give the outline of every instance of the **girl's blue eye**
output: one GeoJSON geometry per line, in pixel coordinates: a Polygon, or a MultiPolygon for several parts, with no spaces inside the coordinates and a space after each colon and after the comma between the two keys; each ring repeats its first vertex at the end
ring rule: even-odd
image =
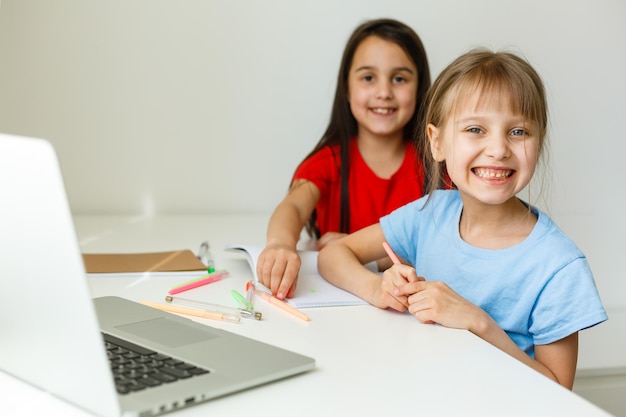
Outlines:
{"type": "Polygon", "coordinates": [[[526,136],[527,134],[527,132],[523,129],[515,129],[511,131],[511,135],[514,136],[526,136]]]}
{"type": "Polygon", "coordinates": [[[471,127],[466,130],[470,133],[478,134],[482,133],[482,129],[481,129],[477,127],[471,127]]]}

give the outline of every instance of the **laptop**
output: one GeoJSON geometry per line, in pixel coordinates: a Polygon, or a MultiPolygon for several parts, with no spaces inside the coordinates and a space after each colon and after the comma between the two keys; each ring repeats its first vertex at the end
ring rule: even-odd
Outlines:
{"type": "Polygon", "coordinates": [[[315,367],[315,359],[151,308],[119,297],[91,298],[59,164],[53,147],[46,140],[0,134],[0,286],[3,299],[0,305],[0,370],[16,377],[100,416],[152,416],[183,408],[252,387],[308,371],[315,367]],[[130,371],[144,362],[151,362],[155,368],[166,362],[171,367],[142,385],[142,380],[132,381],[132,377],[145,378],[130,371]],[[128,356],[136,358],[122,366],[132,376],[113,376],[112,369],[121,367],[110,364],[109,357],[128,356]]]}

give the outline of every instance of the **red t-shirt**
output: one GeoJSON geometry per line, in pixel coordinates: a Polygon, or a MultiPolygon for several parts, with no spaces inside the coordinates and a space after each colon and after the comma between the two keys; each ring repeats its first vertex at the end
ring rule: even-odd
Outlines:
{"type": "MultiPolygon", "coordinates": [[[[350,143],[350,170],[349,181],[350,233],[378,222],[380,218],[397,208],[417,199],[423,195],[423,186],[424,176],[422,166],[414,146],[407,142],[403,162],[399,169],[388,179],[379,178],[364,161],[359,151],[355,138],[350,143]]],[[[301,164],[294,175],[294,179],[305,179],[314,183],[322,194],[316,206],[318,226],[321,234],[331,231],[339,232],[341,187],[340,170],[341,162],[339,145],[332,145],[323,148],[301,164]]]]}

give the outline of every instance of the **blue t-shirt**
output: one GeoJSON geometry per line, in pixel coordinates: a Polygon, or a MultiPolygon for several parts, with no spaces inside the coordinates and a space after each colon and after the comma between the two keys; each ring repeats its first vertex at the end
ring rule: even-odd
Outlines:
{"type": "Polygon", "coordinates": [[[586,258],[573,242],[552,221],[546,214],[534,208],[532,210],[538,219],[534,229],[524,241],[510,248],[495,250],[477,248],[463,241],[459,233],[459,224],[463,205],[458,190],[437,190],[424,208],[426,197],[408,204],[381,218],[381,224],[386,240],[396,253],[415,267],[418,275],[429,281],[440,281],[446,283],[458,294],[487,312],[522,350],[534,358],[534,346],[555,342],[575,332],[595,325],[607,319],[586,258]]]}

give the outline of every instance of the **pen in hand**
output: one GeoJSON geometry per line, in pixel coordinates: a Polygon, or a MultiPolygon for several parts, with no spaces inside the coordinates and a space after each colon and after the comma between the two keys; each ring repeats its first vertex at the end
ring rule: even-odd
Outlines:
{"type": "MultiPolygon", "coordinates": [[[[394,265],[400,265],[401,263],[400,259],[398,257],[393,251],[390,246],[386,241],[383,241],[382,245],[385,251],[389,257],[392,261],[394,265]]],[[[402,301],[392,294],[389,294],[395,299],[406,307],[408,307],[408,304],[402,301]]]]}
{"type": "Polygon", "coordinates": [[[389,245],[386,241],[383,241],[382,245],[385,251],[394,264],[399,265],[397,264],[401,264],[401,262],[398,257],[393,251],[389,245]]]}

